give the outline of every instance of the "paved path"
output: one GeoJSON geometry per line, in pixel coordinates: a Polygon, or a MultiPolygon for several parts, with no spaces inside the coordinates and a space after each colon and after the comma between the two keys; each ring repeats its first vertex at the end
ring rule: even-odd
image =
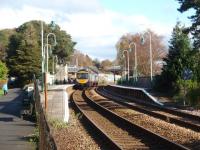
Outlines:
{"type": "Polygon", "coordinates": [[[20,111],[22,104],[22,94],[20,97],[21,92],[20,89],[10,89],[8,95],[0,97],[0,149],[3,150],[31,150],[35,149],[33,143],[32,145],[29,141],[28,143],[27,137],[32,134],[35,127],[34,128],[34,123],[27,121],[22,120],[20,117],[20,111]]]}

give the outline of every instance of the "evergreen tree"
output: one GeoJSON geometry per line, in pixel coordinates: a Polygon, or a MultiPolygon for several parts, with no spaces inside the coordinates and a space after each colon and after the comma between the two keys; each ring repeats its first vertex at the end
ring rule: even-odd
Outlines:
{"type": "MultiPolygon", "coordinates": [[[[55,33],[57,42],[57,44],[53,50],[53,55],[57,55],[58,56],[58,60],[59,64],[64,63],[62,64],[66,64],[69,59],[69,57],[74,51],[74,47],[76,44],[76,42],[73,42],[70,35],[65,32],[67,31],[64,31],[60,30],[59,26],[55,26],[57,27],[53,30],[55,31],[48,31],[51,32],[55,33]]],[[[50,44],[52,39],[50,37],[50,44]]]]}
{"type": "MultiPolygon", "coordinates": [[[[19,80],[22,86],[31,80],[34,74],[38,77],[40,76],[41,72],[41,37],[40,32],[41,30],[40,21],[32,21],[30,22],[25,23],[18,28],[16,29],[16,33],[11,36],[9,40],[9,44],[7,54],[7,62],[6,62],[9,68],[9,75],[12,76],[18,77],[19,80]]],[[[71,39],[71,36],[66,33],[65,31],[61,31],[58,25],[56,25],[56,27],[53,32],[49,25],[44,23],[44,44],[46,44],[47,36],[48,33],[52,32],[56,34],[57,44],[56,46],[53,46],[53,36],[49,36],[48,43],[52,45],[52,53],[58,56],[58,59],[63,60],[59,62],[65,63],[65,60],[66,62],[68,56],[73,52],[73,48],[75,44],[71,39]]],[[[52,65],[49,65],[49,70],[51,70],[52,65]]],[[[51,63],[49,60],[49,64],[51,63]]],[[[51,60],[53,59],[48,59],[51,60]]]]}
{"type": "Polygon", "coordinates": [[[33,26],[37,24],[28,23],[21,26],[17,29],[17,33],[15,35],[11,36],[10,40],[9,49],[7,55],[7,62],[10,72],[9,71],[10,76],[13,76],[18,77],[19,81],[21,81],[21,85],[23,85],[30,81],[33,77],[33,73],[34,74],[38,77],[39,75],[41,63],[40,56],[40,47],[38,43],[38,34],[36,28],[33,26]]]}
{"type": "Polygon", "coordinates": [[[9,42],[10,35],[11,37],[15,32],[15,30],[11,29],[3,29],[5,30],[1,30],[0,33],[0,60],[4,62],[5,62],[6,54],[6,52],[9,42]]]}
{"type": "Polygon", "coordinates": [[[181,27],[180,23],[178,22],[173,30],[172,37],[169,43],[170,45],[168,54],[166,58],[164,58],[165,65],[163,66],[163,70],[161,75],[157,83],[161,85],[161,87],[170,88],[174,88],[177,86],[175,86],[177,81],[183,78],[183,72],[184,68],[188,68],[193,70],[194,67],[193,66],[192,54],[190,40],[187,34],[183,33],[184,27],[181,27]]]}
{"type": "Polygon", "coordinates": [[[193,35],[194,45],[194,51],[195,49],[193,56],[193,60],[192,58],[194,65],[194,75],[199,82],[200,80],[200,33],[199,35],[200,31],[200,0],[177,0],[180,4],[180,8],[178,10],[183,13],[184,12],[190,10],[188,9],[193,9],[195,12],[195,14],[189,17],[191,19],[192,23],[191,27],[188,28],[188,32],[189,30],[192,35],[193,35]]]}
{"type": "Polygon", "coordinates": [[[200,23],[200,0],[177,0],[180,4],[181,5],[179,9],[177,9],[181,12],[184,12],[190,10],[188,9],[193,9],[195,10],[195,14],[189,17],[190,18],[192,22],[192,26],[188,28],[191,33],[192,33],[194,40],[194,45],[196,49],[199,49],[200,47],[200,33],[199,35],[200,29],[199,27],[200,23]]]}

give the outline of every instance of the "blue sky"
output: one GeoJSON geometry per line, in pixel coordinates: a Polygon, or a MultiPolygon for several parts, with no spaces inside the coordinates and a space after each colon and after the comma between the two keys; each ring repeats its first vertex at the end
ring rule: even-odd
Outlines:
{"type": "Polygon", "coordinates": [[[117,0],[101,0],[101,2],[104,7],[104,8],[109,9],[114,11],[119,12],[126,15],[133,14],[141,14],[145,16],[151,20],[153,20],[157,21],[157,20],[173,24],[176,23],[176,20],[179,19],[185,23],[190,25],[190,21],[187,17],[191,15],[194,12],[192,11],[187,12],[183,13],[181,13],[176,9],[180,7],[179,3],[175,0],[123,0],[125,1],[120,0],[116,1],[117,0]]]}
{"type": "Polygon", "coordinates": [[[97,58],[101,60],[106,59],[115,59],[116,53],[115,45],[121,36],[127,33],[135,33],[142,32],[148,28],[156,33],[165,37],[165,41],[169,39],[173,28],[178,20],[187,26],[191,24],[189,19],[187,17],[195,12],[191,11],[182,14],[177,11],[179,5],[177,1],[173,0],[55,0],[30,0],[32,1],[24,0],[0,0],[0,16],[1,20],[0,29],[17,27],[23,23],[32,20],[44,20],[47,24],[53,20],[64,30],[71,34],[73,39],[77,44],[75,48],[88,55],[93,58],[97,58]]]}

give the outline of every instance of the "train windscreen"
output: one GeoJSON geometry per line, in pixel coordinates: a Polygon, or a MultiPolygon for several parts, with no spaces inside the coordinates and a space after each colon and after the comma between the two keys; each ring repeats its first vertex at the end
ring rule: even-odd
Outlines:
{"type": "Polygon", "coordinates": [[[88,73],[78,73],[77,75],[77,79],[88,79],[88,73]]]}

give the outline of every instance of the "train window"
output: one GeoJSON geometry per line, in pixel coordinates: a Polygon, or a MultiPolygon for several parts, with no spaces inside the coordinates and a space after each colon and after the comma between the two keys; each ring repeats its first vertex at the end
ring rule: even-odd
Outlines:
{"type": "Polygon", "coordinates": [[[88,73],[78,73],[77,75],[77,79],[88,79],[88,73]]]}

